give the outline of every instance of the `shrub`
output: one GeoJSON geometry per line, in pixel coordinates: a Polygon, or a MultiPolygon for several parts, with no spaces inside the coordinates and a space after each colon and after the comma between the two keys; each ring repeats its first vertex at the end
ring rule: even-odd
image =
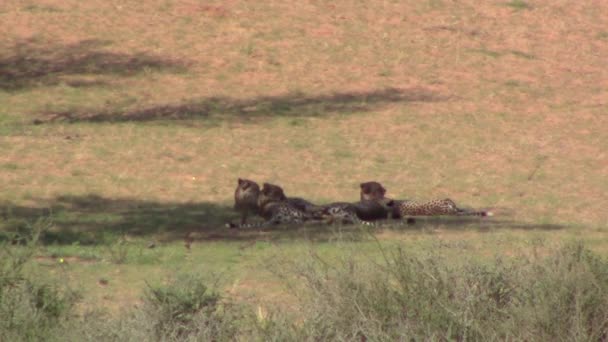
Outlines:
{"type": "Polygon", "coordinates": [[[245,319],[244,311],[238,306],[232,305],[221,298],[219,294],[207,287],[198,276],[189,275],[179,277],[174,281],[166,285],[148,286],[145,291],[142,304],[135,307],[118,315],[111,315],[102,311],[95,311],[87,313],[80,318],[71,321],[68,335],[62,335],[63,340],[77,341],[234,341],[238,336],[240,326],[245,319]]]}
{"type": "Polygon", "coordinates": [[[148,286],[145,293],[143,306],[132,315],[136,325],[142,324],[150,339],[167,340],[232,340],[237,332],[237,324],[239,320],[239,313],[236,307],[227,302],[222,300],[219,294],[206,286],[200,277],[189,275],[179,277],[174,281],[167,285],[148,286]]]}
{"type": "Polygon", "coordinates": [[[220,297],[217,293],[212,292],[200,281],[192,277],[184,277],[168,286],[158,286],[154,287],[150,286],[145,296],[145,308],[153,320],[154,324],[154,329],[157,335],[161,336],[168,333],[171,334],[175,333],[179,335],[188,330],[192,330],[193,323],[197,318],[201,316],[210,318],[215,314],[220,297]]]}
{"type": "Polygon", "coordinates": [[[605,340],[608,335],[608,262],[577,243],[567,246],[544,258],[522,257],[487,264],[472,260],[464,264],[454,264],[437,253],[422,257],[411,254],[399,248],[389,253],[381,264],[344,259],[333,264],[317,256],[304,263],[293,264],[303,285],[303,307],[301,324],[281,325],[282,333],[310,340],[510,340],[585,340],[594,341],[605,340]]]}
{"type": "Polygon", "coordinates": [[[18,241],[25,245],[13,247],[5,243],[0,246],[0,318],[0,340],[5,341],[36,340],[43,340],[61,327],[62,323],[69,317],[77,297],[74,292],[61,290],[59,286],[36,279],[32,279],[24,274],[24,267],[31,259],[34,254],[38,238],[47,225],[46,221],[40,220],[32,225],[27,225],[28,229],[16,235],[14,241],[18,241]]]}

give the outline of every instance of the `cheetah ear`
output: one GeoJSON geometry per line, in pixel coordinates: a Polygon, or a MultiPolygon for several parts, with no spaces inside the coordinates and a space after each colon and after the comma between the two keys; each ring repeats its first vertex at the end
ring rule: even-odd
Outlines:
{"type": "Polygon", "coordinates": [[[361,190],[364,193],[369,193],[369,184],[367,183],[362,183],[360,184],[361,190]]]}
{"type": "Polygon", "coordinates": [[[243,181],[243,179],[239,178],[238,179],[238,185],[242,185],[243,181]]]}

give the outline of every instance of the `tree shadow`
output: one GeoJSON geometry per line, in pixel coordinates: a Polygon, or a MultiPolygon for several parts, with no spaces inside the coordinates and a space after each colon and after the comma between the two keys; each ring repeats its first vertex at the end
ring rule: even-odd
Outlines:
{"type": "Polygon", "coordinates": [[[318,117],[341,113],[347,114],[358,112],[370,111],[391,103],[408,102],[431,102],[447,100],[448,97],[420,87],[415,87],[406,89],[388,88],[364,92],[339,92],[321,95],[309,95],[299,92],[278,96],[263,96],[247,99],[228,97],[208,97],[183,103],[163,105],[125,111],[113,110],[78,109],[73,111],[51,112],[39,113],[44,119],[38,123],[60,121],[73,123],[78,122],[141,122],[159,120],[236,119],[244,121],[276,116],[287,117],[318,117]]]}
{"type": "Polygon", "coordinates": [[[0,54],[0,90],[11,91],[16,91],[24,89],[66,83],[73,87],[84,87],[104,85],[106,82],[95,77],[102,75],[107,75],[127,77],[147,70],[164,70],[181,71],[185,70],[185,64],[178,61],[154,56],[143,53],[128,54],[111,52],[101,50],[111,42],[100,40],[83,40],[73,44],[44,44],[35,40],[27,40],[18,43],[11,47],[9,53],[0,54]]]}
{"type": "Polygon", "coordinates": [[[400,226],[388,223],[388,225],[395,229],[402,227],[418,229],[429,229],[444,228],[450,230],[458,230],[473,229],[482,232],[490,232],[495,229],[539,230],[545,230],[547,231],[563,229],[567,227],[559,224],[545,223],[531,223],[519,222],[505,217],[501,218],[489,217],[461,216],[450,217],[448,216],[442,216],[440,217],[416,217],[414,224],[406,226],[400,226]]]}
{"type": "MultiPolygon", "coordinates": [[[[106,244],[125,235],[131,236],[148,237],[155,240],[168,241],[187,239],[211,241],[216,240],[254,242],[260,240],[271,241],[304,239],[322,242],[329,242],[337,240],[361,240],[370,238],[370,230],[356,225],[313,225],[301,227],[276,227],[268,229],[235,230],[225,228],[224,223],[238,219],[238,214],[233,211],[231,206],[214,204],[209,202],[191,203],[182,203],[147,201],[128,198],[111,199],[93,195],[84,196],[59,196],[42,206],[17,206],[10,203],[0,203],[0,240],[9,240],[14,233],[26,233],[41,218],[48,218],[51,227],[43,233],[40,239],[43,244],[74,244],[89,245],[106,244]]],[[[415,225],[401,225],[387,221],[377,228],[372,228],[372,232],[384,229],[403,230],[418,230],[429,228],[445,227],[446,229],[475,230],[484,232],[496,229],[553,230],[565,228],[561,225],[549,224],[529,224],[507,220],[471,218],[448,218],[443,217],[418,219],[415,225]]]]}
{"type": "Polygon", "coordinates": [[[37,220],[42,217],[49,218],[52,227],[41,236],[42,243],[53,244],[68,244],[77,243],[85,245],[104,243],[108,240],[125,235],[136,236],[158,236],[168,240],[181,239],[190,231],[209,232],[217,230],[226,222],[235,216],[231,207],[207,203],[180,203],[145,201],[127,198],[112,199],[93,195],[83,196],[58,196],[50,201],[45,201],[45,206],[35,207],[15,206],[8,203],[0,203],[0,219],[4,219],[0,224],[0,231],[11,232],[25,231],[35,225],[37,220]]]}

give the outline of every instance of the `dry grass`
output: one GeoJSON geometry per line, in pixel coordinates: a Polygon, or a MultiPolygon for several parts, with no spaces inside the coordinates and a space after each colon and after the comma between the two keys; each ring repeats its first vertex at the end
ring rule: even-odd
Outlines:
{"type": "MultiPolygon", "coordinates": [[[[228,209],[237,176],[282,184],[288,193],[319,201],[357,199],[359,181],[379,180],[398,198],[450,197],[467,206],[495,207],[516,224],[538,225],[553,224],[568,228],[542,233],[550,241],[586,236],[591,240],[605,241],[608,197],[608,72],[606,68],[608,5],[598,1],[512,1],[387,1],[371,3],[340,1],[329,4],[313,2],[189,1],[7,1],[0,6],[0,197],[6,207],[35,208],[51,206],[68,213],[101,215],[98,226],[74,220],[74,227],[104,229],[103,221],[128,232],[126,215],[138,213],[137,220],[145,220],[147,209],[188,216],[185,221],[165,221],[164,231],[212,230],[232,215],[228,209]],[[95,194],[92,210],[63,199],[87,197],[95,194]],[[186,210],[198,203],[205,207],[194,214],[186,210]]],[[[499,244],[497,231],[453,230],[448,226],[438,230],[440,236],[499,244]]],[[[416,233],[389,233],[385,238],[417,241],[416,233]]],[[[525,240],[530,231],[514,228],[515,238],[525,240]]],[[[142,223],[153,234],[156,221],[142,223]]]]}

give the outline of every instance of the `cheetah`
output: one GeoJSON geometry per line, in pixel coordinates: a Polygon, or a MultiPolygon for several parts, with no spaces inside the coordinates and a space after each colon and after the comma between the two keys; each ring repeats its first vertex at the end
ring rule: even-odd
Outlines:
{"type": "Polygon", "coordinates": [[[471,210],[458,208],[454,201],[448,198],[444,199],[436,199],[424,202],[418,202],[410,200],[406,200],[397,202],[389,202],[388,205],[394,207],[396,211],[401,217],[416,216],[483,216],[481,217],[489,216],[493,216],[493,212],[489,211],[471,210]]]}
{"type": "Polygon", "coordinates": [[[256,182],[246,179],[238,178],[237,185],[234,196],[234,202],[235,200],[234,209],[241,213],[241,224],[245,224],[248,216],[251,213],[258,213],[258,205],[257,203],[260,192],[259,186],[256,182]]]}
{"type": "Polygon", "coordinates": [[[373,225],[368,222],[388,218],[388,213],[394,209],[385,204],[389,201],[382,199],[386,191],[379,182],[374,182],[360,183],[361,191],[361,201],[352,203],[346,202],[336,202],[320,206],[321,211],[323,216],[332,220],[345,223],[355,223],[367,225],[373,225]]]}
{"type": "Polygon", "coordinates": [[[448,198],[444,199],[436,199],[424,202],[419,202],[406,199],[404,200],[395,200],[385,197],[386,189],[378,182],[372,181],[370,182],[361,183],[361,199],[365,199],[378,202],[389,207],[389,217],[397,219],[408,217],[409,222],[413,222],[412,216],[439,216],[443,215],[450,216],[493,216],[492,212],[488,211],[481,211],[469,210],[458,208],[454,201],[448,198]]]}
{"type": "Polygon", "coordinates": [[[228,223],[226,227],[233,228],[260,228],[280,224],[303,224],[307,222],[328,223],[333,222],[361,224],[373,226],[374,224],[359,218],[358,213],[368,214],[373,213],[379,206],[381,210],[385,210],[378,203],[371,201],[363,201],[359,203],[350,203],[342,202],[319,206],[313,204],[303,199],[286,197],[283,190],[280,186],[268,183],[264,183],[262,188],[258,196],[257,205],[259,209],[259,213],[266,221],[259,223],[245,224],[243,223],[239,225],[228,223]]]}
{"type": "MultiPolygon", "coordinates": [[[[267,190],[262,201],[266,201],[270,199],[277,201],[283,201],[288,203],[294,207],[302,211],[307,212],[315,212],[320,207],[302,198],[296,197],[287,197],[281,187],[277,185],[269,183],[263,183],[263,187],[267,190]]],[[[258,200],[258,205],[260,204],[260,200],[258,200]]]]}
{"type": "Polygon", "coordinates": [[[380,218],[374,213],[377,213],[378,207],[386,215],[386,209],[382,207],[379,203],[371,201],[362,201],[357,203],[339,202],[331,203],[323,206],[322,214],[323,218],[328,219],[332,223],[341,223],[356,224],[370,226],[379,226],[379,223],[371,221],[380,218]]]}
{"type": "Polygon", "coordinates": [[[266,221],[259,223],[247,224],[243,222],[239,225],[228,222],[227,227],[232,228],[258,228],[270,226],[278,224],[302,224],[305,222],[315,221],[322,222],[320,221],[358,224],[370,226],[376,226],[377,224],[368,221],[386,218],[388,210],[393,210],[385,204],[390,201],[378,201],[364,200],[355,203],[337,202],[319,206],[300,198],[296,198],[286,197],[283,190],[280,186],[268,183],[264,183],[262,188],[257,197],[257,204],[258,212],[266,221]]]}
{"type": "MultiPolygon", "coordinates": [[[[260,194],[260,187],[256,182],[246,179],[238,178],[237,185],[234,196],[234,208],[236,211],[241,213],[241,224],[246,223],[247,217],[252,213],[261,215],[258,204],[258,198],[260,194]]],[[[286,201],[298,209],[306,212],[309,211],[313,211],[317,206],[312,203],[301,198],[286,197],[280,187],[266,183],[269,192],[276,192],[276,199],[282,201],[286,201]]]]}
{"type": "Polygon", "coordinates": [[[391,201],[391,206],[387,205],[388,201],[375,201],[366,200],[352,203],[346,202],[336,202],[323,205],[321,209],[324,215],[328,215],[330,216],[337,215],[340,210],[353,214],[359,219],[363,221],[373,221],[387,219],[389,210],[393,210],[391,201]]]}
{"type": "Polygon", "coordinates": [[[386,189],[378,182],[372,181],[368,181],[370,182],[365,182],[360,184],[360,197],[361,201],[370,200],[374,201],[383,199],[386,192],[386,189]]]}
{"type": "Polygon", "coordinates": [[[360,184],[360,197],[363,202],[364,200],[377,202],[381,205],[386,209],[387,213],[383,218],[396,219],[402,218],[398,210],[398,206],[405,200],[396,200],[385,197],[386,190],[381,183],[373,181],[368,181],[360,184]]]}
{"type": "MultiPolygon", "coordinates": [[[[315,219],[314,216],[300,209],[290,202],[280,187],[265,182],[258,196],[257,201],[258,212],[265,220],[264,222],[247,224],[243,223],[239,224],[227,223],[227,228],[262,228],[280,224],[300,224],[315,219]]],[[[300,201],[295,202],[302,203],[300,201]]]]}
{"type": "Polygon", "coordinates": [[[354,203],[338,202],[322,205],[316,205],[310,202],[300,198],[286,197],[283,190],[280,186],[267,183],[263,183],[267,190],[267,196],[282,201],[286,201],[295,207],[310,214],[317,219],[327,218],[327,215],[331,216],[330,212],[337,215],[339,210],[344,210],[350,213],[356,214],[357,217],[365,221],[371,221],[381,219],[386,219],[388,211],[393,209],[385,205],[385,201],[380,200],[376,201],[366,200],[362,200],[354,203]]]}
{"type": "Polygon", "coordinates": [[[307,201],[300,198],[296,198],[286,197],[282,188],[276,184],[264,183],[262,193],[258,199],[258,206],[262,207],[269,202],[283,202],[288,204],[295,208],[308,214],[308,218],[314,220],[322,220],[337,221],[349,223],[361,223],[359,217],[360,216],[378,215],[373,211],[383,210],[382,206],[375,202],[367,201],[363,204],[356,203],[338,202],[322,205],[315,205],[307,201]]]}

